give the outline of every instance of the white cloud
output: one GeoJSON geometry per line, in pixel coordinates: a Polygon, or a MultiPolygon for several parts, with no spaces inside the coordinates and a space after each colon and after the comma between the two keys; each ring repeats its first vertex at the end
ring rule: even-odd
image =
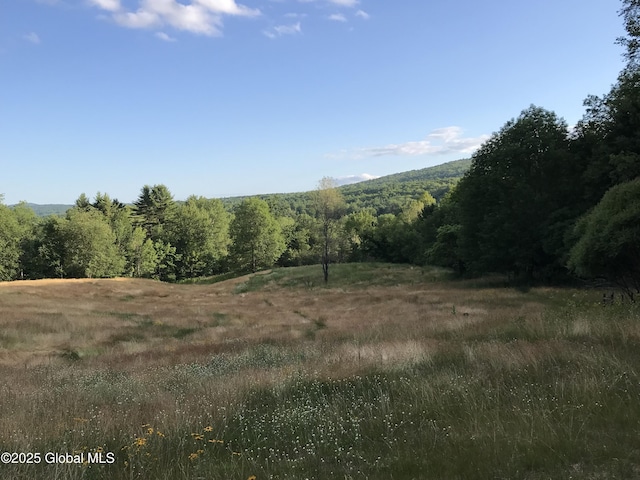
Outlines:
{"type": "Polygon", "coordinates": [[[31,32],[23,36],[24,39],[34,44],[40,44],[41,41],[38,35],[34,32],[31,32]]]}
{"type": "Polygon", "coordinates": [[[340,6],[348,7],[352,7],[356,6],[359,2],[359,0],[327,0],[330,2],[329,3],[340,6]]]}
{"type": "Polygon", "coordinates": [[[177,40],[164,32],[156,32],[155,35],[158,38],[164,41],[169,42],[174,42],[177,40]]]}
{"type": "Polygon", "coordinates": [[[130,28],[146,28],[162,24],[162,21],[158,14],[141,9],[136,12],[129,12],[117,13],[113,15],[113,18],[118,25],[130,28]]]}
{"type": "Polygon", "coordinates": [[[287,25],[279,25],[274,27],[270,30],[263,31],[263,34],[272,39],[284,35],[291,35],[301,33],[301,25],[299,21],[295,24],[287,25]]]}
{"type": "Polygon", "coordinates": [[[358,10],[355,14],[356,16],[366,20],[370,18],[370,15],[364,11],[362,10],[358,10]]]}
{"type": "Polygon", "coordinates": [[[89,0],[89,3],[97,7],[107,11],[114,12],[120,11],[122,7],[121,8],[120,0],[89,0]]]}
{"type": "Polygon", "coordinates": [[[195,2],[202,5],[212,12],[229,15],[244,16],[260,16],[260,10],[251,8],[241,5],[236,4],[235,0],[195,0],[195,2]]]}
{"type": "Polygon", "coordinates": [[[355,150],[343,152],[339,156],[345,156],[356,159],[369,157],[396,156],[439,155],[456,153],[463,154],[472,154],[490,137],[487,135],[483,135],[476,137],[462,137],[462,128],[455,126],[442,128],[437,129],[428,134],[424,140],[407,142],[398,144],[391,144],[383,146],[363,148],[355,150]]]}
{"type": "Polygon", "coordinates": [[[334,178],[338,186],[356,183],[360,182],[375,179],[380,177],[370,174],[364,173],[357,175],[352,175],[334,178]]]}
{"type": "Polygon", "coordinates": [[[139,7],[136,11],[128,11],[124,10],[119,0],[89,0],[93,5],[112,13],[112,18],[118,25],[130,28],[147,28],[161,26],[169,26],[176,29],[209,36],[222,35],[222,19],[223,15],[251,17],[260,15],[260,11],[238,4],[233,0],[191,0],[189,4],[180,3],[176,0],[140,0],[139,7]]]}
{"type": "Polygon", "coordinates": [[[346,17],[342,14],[338,13],[339,14],[333,14],[328,16],[328,19],[334,21],[343,22],[347,22],[347,21],[346,17]]]}
{"type": "MultiPolygon", "coordinates": [[[[359,0],[326,0],[326,2],[332,5],[334,5],[342,7],[354,7],[360,3],[359,0]]],[[[312,3],[318,0],[298,0],[299,3],[312,3]]]]}

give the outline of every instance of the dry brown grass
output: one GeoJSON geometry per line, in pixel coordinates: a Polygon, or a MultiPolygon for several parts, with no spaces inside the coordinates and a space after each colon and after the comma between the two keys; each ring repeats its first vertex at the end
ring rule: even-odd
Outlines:
{"type": "MultiPolygon", "coordinates": [[[[242,278],[211,285],[176,285],[137,279],[42,280],[0,283],[0,366],[68,364],[68,355],[79,355],[84,366],[103,365],[125,368],[138,360],[149,366],[199,361],[213,354],[240,350],[244,347],[269,342],[276,344],[332,345],[331,351],[326,352],[321,362],[331,364],[349,358],[355,358],[362,362],[396,362],[430,354],[438,346],[431,337],[436,332],[456,331],[474,325],[480,325],[505,316],[535,315],[541,306],[527,303],[488,312],[486,303],[497,295],[504,301],[506,291],[456,289],[436,283],[393,287],[374,286],[356,289],[296,289],[234,293],[235,287],[247,279],[242,278]]],[[[515,297],[521,294],[506,292],[515,297]]]]}
{"type": "MultiPolygon", "coordinates": [[[[206,285],[179,285],[132,279],[31,281],[0,283],[0,450],[103,448],[118,452],[118,467],[94,478],[144,478],[148,468],[156,468],[153,478],[246,478],[259,467],[262,477],[279,476],[272,457],[261,464],[259,448],[273,446],[284,478],[305,478],[317,465],[296,470],[291,452],[312,442],[325,453],[308,453],[308,459],[340,457],[346,461],[354,444],[361,462],[344,466],[345,478],[386,466],[376,479],[415,463],[433,469],[429,478],[490,478],[499,458],[507,465],[501,478],[513,478],[532,462],[527,456],[534,442],[545,466],[549,449],[561,451],[577,465],[599,442],[604,404],[614,425],[628,425],[629,399],[636,395],[635,366],[640,330],[637,311],[623,306],[604,308],[591,301],[588,292],[540,288],[526,292],[456,281],[440,281],[435,273],[408,267],[354,265],[335,270],[329,289],[314,283],[315,269],[288,269],[206,285]],[[192,434],[210,424],[226,439],[242,443],[250,462],[230,453],[209,459],[199,474],[190,459],[192,434]],[[128,458],[121,448],[132,443],[145,428],[147,424],[167,434],[165,446],[149,447],[159,459],[136,470],[122,463],[128,458]],[[461,451],[474,451],[476,462],[486,461],[482,475],[472,475],[457,463],[448,464],[461,451]],[[343,430],[335,428],[355,420],[360,423],[343,430]],[[500,458],[490,456],[506,449],[510,452],[500,458]],[[353,431],[363,433],[358,447],[353,431]]],[[[398,478],[424,478],[414,471],[398,478]]],[[[336,478],[332,470],[315,478],[336,478]]],[[[68,470],[83,479],[81,469],[68,470]]],[[[621,443],[614,438],[605,448],[621,443]]]]}

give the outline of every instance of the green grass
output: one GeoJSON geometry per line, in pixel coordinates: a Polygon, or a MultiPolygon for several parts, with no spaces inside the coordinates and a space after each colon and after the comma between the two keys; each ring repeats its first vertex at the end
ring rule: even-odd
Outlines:
{"type": "Polygon", "coordinates": [[[281,288],[306,289],[310,290],[318,288],[365,288],[371,286],[390,286],[419,284],[424,282],[444,280],[451,277],[451,271],[435,267],[409,267],[405,265],[377,263],[355,263],[353,264],[331,264],[329,272],[329,282],[325,284],[321,267],[317,265],[291,268],[274,268],[270,273],[253,275],[247,281],[236,288],[236,293],[242,293],[281,288]]]}
{"type": "Polygon", "coordinates": [[[231,272],[212,276],[192,278],[181,280],[176,283],[180,284],[187,284],[206,285],[213,284],[232,279],[239,275],[234,272],[231,272]]]}

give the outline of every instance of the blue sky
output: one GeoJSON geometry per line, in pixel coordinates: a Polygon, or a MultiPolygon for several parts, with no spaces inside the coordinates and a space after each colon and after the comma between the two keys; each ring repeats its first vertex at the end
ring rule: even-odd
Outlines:
{"type": "Polygon", "coordinates": [[[178,200],[193,194],[213,197],[312,190],[324,175],[340,179],[373,177],[430,166],[468,156],[490,135],[532,103],[553,110],[573,125],[583,114],[582,100],[589,94],[606,94],[624,64],[614,38],[624,34],[616,0],[469,1],[414,0],[3,0],[0,10],[0,187],[7,205],[23,200],[38,203],[71,203],[83,192],[92,197],[100,190],[124,202],[135,201],[143,184],[166,184],[178,200]]]}

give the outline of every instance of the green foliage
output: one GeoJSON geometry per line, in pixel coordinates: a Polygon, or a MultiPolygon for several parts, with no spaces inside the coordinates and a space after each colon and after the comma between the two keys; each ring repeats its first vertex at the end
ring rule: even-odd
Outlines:
{"type": "Polygon", "coordinates": [[[371,208],[375,209],[377,215],[388,214],[386,213],[397,214],[403,210],[414,200],[420,200],[424,203],[428,203],[428,198],[420,198],[426,192],[436,200],[440,199],[451,189],[470,167],[471,161],[467,159],[463,159],[432,167],[385,176],[380,178],[341,187],[340,188],[350,212],[371,208]]]}
{"type": "Polygon", "coordinates": [[[336,187],[335,181],[329,177],[325,177],[319,183],[318,188],[312,195],[313,203],[319,228],[320,246],[321,252],[320,256],[325,284],[329,280],[329,265],[335,255],[336,246],[339,240],[338,220],[344,215],[344,200],[341,193],[336,187]]]}
{"type": "Polygon", "coordinates": [[[65,276],[74,277],[109,277],[121,275],[125,265],[125,258],[119,251],[116,244],[116,237],[101,213],[95,210],[89,210],[71,209],[67,214],[66,220],[59,225],[58,232],[64,245],[64,254],[62,258],[62,268],[65,276]]]}
{"type": "Polygon", "coordinates": [[[127,269],[133,277],[152,277],[158,268],[159,262],[158,253],[155,248],[153,241],[146,237],[145,231],[141,227],[137,227],[133,230],[127,250],[127,269]]]}
{"type": "Polygon", "coordinates": [[[553,113],[532,105],[516,119],[509,122],[474,154],[471,169],[459,183],[456,194],[461,216],[459,243],[463,259],[471,270],[479,272],[507,272],[534,277],[540,270],[552,267],[555,261],[554,252],[558,245],[548,245],[546,241],[552,223],[563,220],[554,214],[564,207],[563,201],[573,180],[566,161],[568,141],[566,123],[553,113]]]}
{"type": "Polygon", "coordinates": [[[569,264],[578,274],[585,276],[604,276],[620,285],[632,300],[635,294],[640,292],[640,177],[634,181],[618,185],[609,190],[591,212],[584,216],[576,226],[577,242],[570,253],[569,264]]]}
{"type": "Polygon", "coordinates": [[[169,222],[168,235],[171,244],[175,246],[177,257],[177,278],[184,278],[211,275],[215,273],[219,273],[222,260],[226,256],[229,242],[229,217],[220,200],[191,196],[186,202],[178,207],[169,222]]]}
{"type": "Polygon", "coordinates": [[[363,210],[349,214],[345,217],[344,226],[344,233],[349,243],[349,259],[352,261],[366,261],[372,256],[373,246],[372,241],[377,224],[377,218],[372,210],[363,210]]]}
{"type": "Polygon", "coordinates": [[[15,216],[10,208],[0,203],[0,280],[11,280],[15,279],[18,270],[21,251],[20,248],[20,227],[15,216]]]}
{"type": "Polygon", "coordinates": [[[626,51],[624,55],[630,66],[638,66],[640,62],[638,57],[640,50],[640,0],[622,0],[623,6],[619,13],[623,18],[627,36],[618,38],[616,42],[625,47],[626,51]]]}
{"type": "Polygon", "coordinates": [[[230,252],[233,264],[237,270],[254,272],[259,269],[271,267],[286,249],[285,242],[280,225],[270,212],[268,204],[263,200],[256,198],[248,198],[242,202],[235,212],[235,216],[231,222],[230,229],[231,243],[230,252]]]}
{"type": "MultiPolygon", "coordinates": [[[[376,216],[387,213],[398,214],[413,200],[419,200],[426,190],[437,200],[441,199],[457,182],[469,168],[471,161],[467,159],[463,159],[428,168],[384,176],[379,178],[353,184],[337,187],[344,199],[346,212],[349,213],[374,209],[376,216]]],[[[314,214],[312,192],[300,192],[296,193],[257,195],[271,206],[275,216],[292,216],[296,214],[314,214]]],[[[222,199],[226,209],[232,212],[246,197],[234,197],[222,199]]]]}
{"type": "Polygon", "coordinates": [[[155,241],[163,238],[162,228],[173,213],[176,207],[176,205],[168,188],[163,184],[151,186],[146,185],[142,188],[138,199],[134,202],[136,217],[139,225],[143,227],[146,231],[148,236],[155,241]]]}

